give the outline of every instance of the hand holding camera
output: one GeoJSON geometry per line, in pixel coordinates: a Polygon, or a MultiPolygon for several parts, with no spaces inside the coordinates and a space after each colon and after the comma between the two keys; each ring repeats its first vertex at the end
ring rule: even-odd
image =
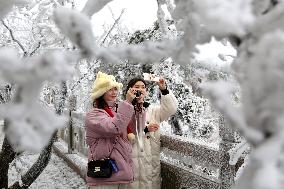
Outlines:
{"type": "Polygon", "coordinates": [[[130,89],[128,90],[126,96],[126,100],[131,103],[135,100],[137,103],[143,103],[144,101],[143,102],[143,97],[144,97],[142,92],[140,90],[136,90],[132,88],[128,88],[130,89]]]}
{"type": "Polygon", "coordinates": [[[132,103],[135,98],[136,98],[136,94],[135,93],[136,91],[134,89],[130,88],[129,89],[126,94],[126,100],[130,103],[132,103]]]}
{"type": "Polygon", "coordinates": [[[142,95],[141,91],[137,90],[139,91],[135,91],[135,93],[134,93],[137,99],[138,98],[141,96],[141,93],[142,95]]]}
{"type": "Polygon", "coordinates": [[[144,102],[144,93],[143,95],[142,91],[138,90],[136,90],[134,94],[135,94],[136,97],[135,98],[136,102],[140,104],[144,102]]]}
{"type": "Polygon", "coordinates": [[[143,73],[144,80],[147,81],[153,81],[157,83],[160,89],[161,90],[165,90],[166,88],[166,83],[165,79],[161,76],[158,76],[154,74],[148,73],[143,73]]]}

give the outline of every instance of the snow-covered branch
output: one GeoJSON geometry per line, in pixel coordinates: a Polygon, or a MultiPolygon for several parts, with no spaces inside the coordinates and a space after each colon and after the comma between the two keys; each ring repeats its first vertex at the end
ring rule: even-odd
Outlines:
{"type": "Polygon", "coordinates": [[[110,2],[114,0],[88,0],[83,9],[82,12],[90,17],[94,14],[101,10],[102,8],[110,2]]]}
{"type": "Polygon", "coordinates": [[[141,62],[145,63],[150,62],[158,62],[163,58],[171,56],[172,51],[175,47],[177,42],[175,41],[164,41],[162,42],[146,42],[142,44],[135,45],[127,44],[116,46],[118,47],[100,48],[96,53],[96,57],[111,63],[120,63],[122,59],[123,60],[129,59],[137,62],[141,62]]]}
{"type": "Polygon", "coordinates": [[[38,44],[34,49],[29,55],[29,56],[33,56],[36,51],[39,50],[40,46],[41,48],[41,42],[38,42],[38,44]]]}
{"type": "Polygon", "coordinates": [[[229,121],[230,125],[231,126],[235,128],[244,136],[245,136],[248,142],[253,145],[259,144],[263,139],[263,134],[257,130],[252,128],[248,127],[246,123],[245,117],[242,112],[240,108],[235,107],[232,105],[232,101],[230,97],[232,93],[232,89],[227,83],[223,82],[216,82],[214,83],[208,83],[203,85],[202,88],[203,89],[205,93],[210,99],[212,103],[225,117],[229,121]]]}
{"type": "Polygon", "coordinates": [[[159,24],[159,27],[162,33],[166,34],[168,30],[166,21],[165,20],[165,14],[162,8],[162,2],[161,4],[160,0],[157,0],[158,8],[157,12],[157,16],[159,24]]]}
{"type": "Polygon", "coordinates": [[[85,15],[77,11],[68,9],[66,8],[59,8],[54,11],[54,19],[56,23],[56,25],[61,29],[62,33],[69,37],[70,40],[79,47],[81,51],[81,55],[84,57],[89,58],[93,57],[96,47],[95,40],[92,29],[90,19],[85,15]]]}
{"type": "MultiPolygon", "coordinates": [[[[283,156],[282,151],[284,143],[284,133],[282,129],[281,131],[261,144],[261,145],[254,149],[254,150],[250,156],[250,159],[248,164],[245,168],[242,174],[233,189],[279,189],[283,188],[283,173],[280,168],[283,162],[283,156]]],[[[283,119],[280,124],[283,125],[283,119]]]]}
{"type": "Polygon", "coordinates": [[[22,150],[24,149],[34,151],[39,151],[49,140],[52,133],[58,128],[64,126],[66,119],[57,115],[52,111],[41,106],[38,101],[40,93],[43,83],[47,80],[52,80],[56,81],[66,79],[69,77],[72,70],[64,53],[54,52],[50,52],[45,54],[40,57],[28,58],[21,60],[17,58],[17,53],[10,49],[2,49],[0,52],[0,58],[1,76],[8,82],[16,84],[16,90],[14,99],[9,103],[0,105],[0,116],[10,121],[6,132],[12,144],[18,149],[22,150]]]}
{"type": "Polygon", "coordinates": [[[197,9],[197,13],[199,17],[200,23],[204,24],[209,32],[220,38],[230,35],[244,36],[247,32],[248,28],[254,23],[255,19],[252,10],[251,4],[253,0],[238,0],[232,1],[214,0],[216,1],[206,0],[202,1],[194,0],[197,9]]]}

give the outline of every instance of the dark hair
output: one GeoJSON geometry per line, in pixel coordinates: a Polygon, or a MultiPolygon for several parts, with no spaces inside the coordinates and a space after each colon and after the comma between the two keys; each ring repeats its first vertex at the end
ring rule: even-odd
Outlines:
{"type": "MultiPolygon", "coordinates": [[[[144,83],[145,87],[147,87],[147,84],[145,80],[141,78],[137,77],[136,77],[132,79],[128,82],[128,83],[126,88],[124,92],[124,97],[126,97],[127,92],[129,89],[130,88],[134,86],[138,81],[140,81],[144,83]]],[[[150,104],[151,103],[145,102],[144,101],[143,105],[146,109],[150,104]]],[[[135,102],[135,101],[133,101],[132,103],[134,106],[135,102]]]]}
{"type": "Polygon", "coordinates": [[[93,107],[95,107],[99,109],[105,109],[103,108],[108,107],[108,105],[104,99],[103,96],[105,95],[103,95],[93,101],[93,107]]]}
{"type": "Polygon", "coordinates": [[[144,83],[145,87],[147,87],[146,81],[143,79],[138,77],[134,77],[136,78],[131,79],[128,83],[126,88],[124,92],[124,96],[126,96],[127,92],[129,89],[130,88],[134,86],[138,81],[140,81],[144,83]]]}

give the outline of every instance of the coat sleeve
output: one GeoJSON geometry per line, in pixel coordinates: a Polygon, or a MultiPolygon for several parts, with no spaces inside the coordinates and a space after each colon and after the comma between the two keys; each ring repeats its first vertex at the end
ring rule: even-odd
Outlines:
{"type": "MultiPolygon", "coordinates": [[[[87,114],[85,123],[86,127],[86,138],[94,138],[103,137],[105,138],[112,137],[118,134],[121,134],[126,131],[127,126],[131,119],[133,114],[134,114],[134,109],[132,105],[126,102],[120,102],[118,106],[117,113],[113,116],[115,117],[110,117],[104,110],[96,109],[95,109],[87,114]]],[[[87,142],[88,144],[88,139],[87,142]]]]}
{"type": "Polygon", "coordinates": [[[170,93],[166,95],[162,95],[161,98],[160,105],[154,105],[149,107],[150,109],[149,114],[150,112],[151,119],[149,119],[159,123],[166,120],[172,115],[176,113],[178,106],[178,102],[176,98],[171,91],[170,93]]]}

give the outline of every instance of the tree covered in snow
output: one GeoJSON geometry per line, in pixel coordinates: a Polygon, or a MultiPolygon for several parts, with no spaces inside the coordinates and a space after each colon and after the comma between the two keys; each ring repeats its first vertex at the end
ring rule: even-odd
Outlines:
{"type": "MultiPolygon", "coordinates": [[[[14,161],[16,157],[26,150],[41,152],[37,160],[26,173],[22,174],[19,180],[11,185],[11,188],[28,188],[44,169],[49,161],[51,153],[51,148],[55,138],[55,131],[64,125],[66,118],[56,115],[55,112],[43,106],[40,102],[40,95],[43,84],[47,81],[61,81],[70,77],[72,70],[68,56],[63,52],[56,51],[55,49],[63,49],[65,44],[69,44],[56,28],[54,22],[49,18],[52,14],[52,8],[61,5],[56,1],[35,1],[31,4],[28,4],[20,8],[14,7],[13,11],[8,14],[6,18],[1,17],[2,21],[1,31],[1,46],[4,47],[0,49],[1,79],[1,103],[6,103],[0,105],[1,118],[5,118],[4,127],[5,136],[0,155],[0,188],[8,188],[8,176],[9,164],[14,161]]],[[[24,5],[17,1],[0,1],[1,7],[7,11],[13,8],[13,4],[24,5]]]]}
{"type": "MultiPolygon", "coordinates": [[[[271,189],[278,189],[283,188],[283,120],[283,114],[284,76],[282,52],[284,42],[283,25],[283,14],[284,4],[282,0],[237,0],[233,1],[217,0],[177,0],[173,1],[165,0],[158,0],[158,22],[163,34],[161,40],[138,43],[122,43],[111,46],[102,46],[95,40],[90,19],[93,15],[99,11],[112,0],[88,0],[85,6],[81,12],[71,8],[58,7],[66,2],[62,1],[51,1],[58,6],[47,7],[46,12],[54,9],[53,18],[58,28],[72,43],[68,51],[62,49],[58,51],[46,51],[33,57],[28,57],[38,45],[43,45],[36,40],[34,45],[20,46],[24,58],[20,58],[15,51],[8,49],[0,49],[0,70],[2,79],[14,85],[14,95],[10,102],[0,106],[0,115],[8,121],[5,131],[11,143],[18,149],[28,149],[39,150],[45,145],[55,129],[63,125],[63,119],[47,109],[42,107],[37,100],[44,82],[55,80],[59,81],[67,80],[71,72],[69,63],[87,60],[95,60],[102,61],[105,65],[110,64],[116,65],[126,60],[130,62],[145,64],[154,62],[158,63],[169,58],[174,62],[183,66],[193,64],[194,54],[197,50],[196,45],[209,42],[213,36],[219,40],[227,38],[238,48],[238,55],[233,63],[233,67],[239,83],[241,95],[241,105],[237,106],[232,105],[231,96],[235,89],[228,81],[212,82],[203,86],[204,90],[218,110],[226,117],[232,127],[236,128],[245,138],[252,147],[249,162],[234,188],[271,189]],[[167,20],[171,23],[177,32],[175,36],[171,36],[167,29],[167,20]],[[27,138],[35,137],[39,145],[32,146],[27,138]],[[170,14],[171,20],[166,18],[162,7],[166,7],[170,14]]],[[[22,5],[23,1],[18,0],[8,1],[0,0],[0,16],[1,20],[12,10],[14,5],[22,5]]],[[[48,27],[39,31],[35,26],[35,31],[48,32],[43,35],[58,34],[48,27]]],[[[55,36],[51,43],[59,42],[62,36],[55,36]]],[[[211,79],[216,78],[216,73],[211,72],[211,79]]],[[[44,14],[38,18],[45,18],[44,14]]],[[[48,1],[42,1],[43,4],[48,1]]]]}
{"type": "Polygon", "coordinates": [[[284,113],[283,104],[283,56],[280,52],[283,48],[283,1],[243,1],[239,0],[234,2],[218,1],[202,1],[196,3],[197,9],[197,13],[201,22],[205,24],[207,30],[215,36],[219,38],[228,37],[238,48],[238,55],[233,65],[240,86],[241,98],[241,105],[237,107],[233,106],[230,100],[230,94],[234,91],[234,87],[227,83],[221,82],[216,82],[203,87],[215,106],[226,116],[231,126],[237,129],[245,138],[252,149],[247,165],[240,176],[234,188],[239,189],[247,189],[251,188],[256,189],[279,189],[284,187],[283,182],[283,111],[284,113]]]}

